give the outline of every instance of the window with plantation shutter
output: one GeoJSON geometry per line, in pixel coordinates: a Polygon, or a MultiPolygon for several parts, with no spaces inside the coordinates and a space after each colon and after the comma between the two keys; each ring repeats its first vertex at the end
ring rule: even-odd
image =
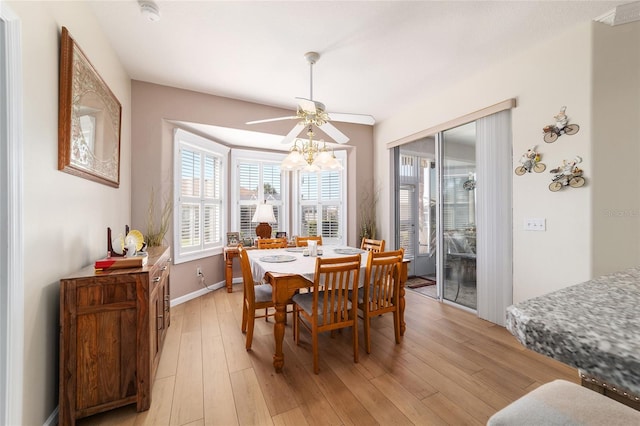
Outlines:
{"type": "MultiPolygon", "coordinates": [[[[293,233],[304,236],[311,235],[320,235],[323,239],[323,244],[345,244],[346,231],[345,227],[346,185],[345,178],[346,170],[337,171],[299,172],[297,194],[297,218],[293,233]]],[[[346,152],[336,152],[335,155],[344,166],[346,162],[346,152]]]]}
{"type": "Polygon", "coordinates": [[[229,149],[217,143],[178,129],[175,133],[175,160],[174,223],[174,258],[176,263],[192,260],[220,252],[224,244],[225,222],[223,205],[226,201],[226,186],[223,181],[229,149]]]}
{"type": "Polygon", "coordinates": [[[286,187],[286,176],[280,168],[280,164],[284,158],[285,154],[268,153],[245,150],[232,150],[232,166],[234,170],[232,193],[231,226],[231,231],[239,231],[241,239],[256,238],[255,229],[257,225],[252,220],[257,204],[265,202],[274,206],[274,213],[277,223],[271,224],[273,236],[278,231],[287,231],[288,227],[284,199],[288,194],[286,187]]]}

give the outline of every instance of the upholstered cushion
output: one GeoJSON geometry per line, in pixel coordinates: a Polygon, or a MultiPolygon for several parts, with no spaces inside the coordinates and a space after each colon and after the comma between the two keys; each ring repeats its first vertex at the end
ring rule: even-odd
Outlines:
{"type": "Polygon", "coordinates": [[[487,426],[517,425],[522,426],[534,426],[543,425],[547,426],[608,425],[640,425],[640,412],[585,387],[563,380],[556,380],[539,387],[494,414],[488,421],[487,426]]]}
{"type": "MultiPolygon", "coordinates": [[[[298,306],[308,314],[311,315],[313,310],[313,292],[307,292],[309,293],[298,294],[294,295],[292,299],[298,306]]],[[[323,297],[324,291],[319,291],[318,294],[319,299],[318,308],[319,322],[322,323],[322,317],[321,313],[323,310],[323,297]]],[[[349,300],[347,305],[349,310],[351,309],[351,302],[349,300]]]]}
{"type": "MultiPolygon", "coordinates": [[[[358,290],[358,303],[359,305],[363,303],[364,301],[364,287],[360,287],[358,290]]],[[[369,301],[373,301],[374,291],[374,286],[370,284],[369,293],[369,301]]],[[[350,298],[352,292],[350,290],[350,298]]]]}
{"type": "Polygon", "coordinates": [[[268,302],[272,300],[272,286],[269,284],[258,284],[254,286],[255,296],[255,302],[259,303],[262,302],[268,302]]]}

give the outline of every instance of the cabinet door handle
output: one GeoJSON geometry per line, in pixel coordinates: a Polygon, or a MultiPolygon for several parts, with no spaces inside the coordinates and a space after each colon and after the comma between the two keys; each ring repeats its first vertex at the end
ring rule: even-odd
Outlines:
{"type": "Polygon", "coordinates": [[[166,271],[168,268],[168,266],[164,265],[166,266],[163,266],[161,270],[164,271],[166,271]]]}
{"type": "Polygon", "coordinates": [[[160,282],[161,278],[162,277],[156,277],[153,279],[153,283],[157,283],[160,282]]]}

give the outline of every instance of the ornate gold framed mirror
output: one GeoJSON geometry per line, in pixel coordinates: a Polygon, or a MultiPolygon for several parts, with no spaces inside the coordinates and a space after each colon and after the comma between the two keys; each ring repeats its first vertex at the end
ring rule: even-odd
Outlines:
{"type": "Polygon", "coordinates": [[[120,169],[120,151],[121,105],[71,36],[66,27],[62,27],[60,59],[59,107],[58,152],[58,169],[65,172],[118,188],[119,187],[120,169]]]}

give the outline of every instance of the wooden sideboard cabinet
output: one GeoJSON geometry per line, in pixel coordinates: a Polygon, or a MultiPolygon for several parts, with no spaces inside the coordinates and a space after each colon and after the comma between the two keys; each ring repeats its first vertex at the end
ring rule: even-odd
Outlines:
{"type": "Polygon", "coordinates": [[[137,412],[150,408],[152,386],[166,333],[170,323],[170,251],[168,247],[149,247],[148,265],[141,268],[96,272],[92,265],[60,281],[60,353],[59,422],[60,426],[73,425],[77,419],[125,405],[136,403],[137,412]]]}

